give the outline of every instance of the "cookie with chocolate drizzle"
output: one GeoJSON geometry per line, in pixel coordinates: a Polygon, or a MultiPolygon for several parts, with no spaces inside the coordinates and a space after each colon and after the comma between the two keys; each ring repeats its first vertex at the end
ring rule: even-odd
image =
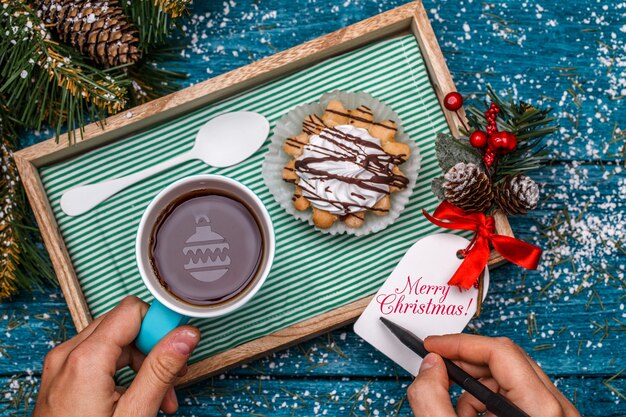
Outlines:
{"type": "Polygon", "coordinates": [[[329,102],[322,116],[310,115],[303,120],[302,134],[285,139],[284,151],[293,158],[283,168],[283,179],[296,185],[292,203],[296,209],[302,211],[312,208],[312,220],[318,228],[329,228],[338,220],[343,221],[348,227],[359,228],[365,223],[367,211],[382,217],[387,214],[391,206],[390,194],[407,188],[408,180],[399,167],[410,158],[410,148],[406,143],[395,142],[396,126],[393,120],[375,121],[371,109],[363,105],[352,110],[346,109],[340,101],[334,100],[329,102]]]}

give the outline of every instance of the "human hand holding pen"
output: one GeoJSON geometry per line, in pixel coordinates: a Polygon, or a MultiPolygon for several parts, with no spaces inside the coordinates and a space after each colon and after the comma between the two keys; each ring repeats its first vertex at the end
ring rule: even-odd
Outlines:
{"type": "MultiPolygon", "coordinates": [[[[468,393],[463,393],[459,398],[455,411],[450,400],[448,390],[451,385],[441,356],[450,359],[489,388],[503,395],[532,417],[576,417],[580,415],[573,405],[555,386],[541,369],[522,349],[506,338],[493,338],[463,334],[434,336],[425,339],[425,348],[432,352],[423,361],[418,376],[408,389],[408,398],[415,417],[475,417],[486,411],[485,406],[468,393]]],[[[484,415],[492,417],[491,412],[484,415]]]]}

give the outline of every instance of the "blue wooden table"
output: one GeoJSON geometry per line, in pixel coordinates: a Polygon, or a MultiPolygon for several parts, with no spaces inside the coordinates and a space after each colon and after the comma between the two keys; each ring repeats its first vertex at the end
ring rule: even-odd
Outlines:
{"type": "MultiPolygon", "coordinates": [[[[530,353],[585,416],[626,416],[626,357],[626,280],[624,276],[626,249],[626,176],[624,172],[626,109],[626,3],[582,0],[537,2],[531,0],[490,3],[474,1],[427,1],[427,6],[437,37],[461,93],[483,93],[488,82],[498,90],[511,89],[514,95],[553,107],[563,129],[549,139],[553,162],[532,176],[544,184],[542,206],[528,217],[512,219],[513,228],[520,238],[539,244],[546,250],[540,271],[528,272],[509,264],[493,272],[491,288],[481,316],[470,325],[469,332],[510,337],[530,353]]],[[[180,391],[180,416],[265,415],[404,415],[410,412],[405,394],[411,377],[357,337],[348,326],[180,391]]],[[[191,22],[184,27],[190,37],[186,51],[191,83],[198,82],[404,3],[398,0],[294,1],[231,0],[227,1],[195,1],[191,22]]],[[[44,355],[52,346],[76,334],[61,293],[53,289],[21,296],[0,306],[0,409],[3,415],[29,415],[38,386],[44,355]]]]}

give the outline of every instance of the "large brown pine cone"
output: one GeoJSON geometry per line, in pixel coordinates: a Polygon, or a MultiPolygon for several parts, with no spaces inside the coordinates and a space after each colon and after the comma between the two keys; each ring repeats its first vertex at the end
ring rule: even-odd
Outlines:
{"type": "Polygon", "coordinates": [[[107,1],[55,0],[39,0],[39,8],[42,18],[46,24],[53,24],[57,30],[59,38],[64,42],[70,44],[83,54],[89,57],[98,64],[104,67],[111,67],[136,62],[140,57],[138,32],[128,20],[122,9],[115,0],[107,1]]]}
{"type": "Polygon", "coordinates": [[[539,186],[530,178],[523,175],[516,175],[514,176],[506,176],[503,180],[496,184],[495,191],[495,198],[497,203],[502,210],[509,215],[527,214],[531,210],[536,209],[539,197],[539,186]]]}
{"type": "Polygon", "coordinates": [[[456,163],[444,176],[444,181],[443,185],[445,198],[451,203],[461,208],[469,213],[474,212],[485,212],[490,206],[493,199],[493,194],[491,180],[476,164],[468,163],[456,163]]]}

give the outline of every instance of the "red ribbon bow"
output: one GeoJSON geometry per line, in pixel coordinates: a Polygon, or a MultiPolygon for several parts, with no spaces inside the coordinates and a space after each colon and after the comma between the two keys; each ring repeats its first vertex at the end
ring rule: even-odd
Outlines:
{"type": "Polygon", "coordinates": [[[542,252],[540,248],[520,240],[511,237],[495,234],[495,222],[493,218],[482,213],[467,213],[460,208],[444,200],[431,216],[423,209],[423,213],[429,221],[443,228],[455,230],[471,230],[475,232],[475,236],[467,248],[461,251],[465,256],[463,262],[449,281],[448,285],[458,285],[466,289],[470,288],[474,283],[487,264],[490,252],[490,245],[506,259],[526,269],[536,269],[542,252]]]}

